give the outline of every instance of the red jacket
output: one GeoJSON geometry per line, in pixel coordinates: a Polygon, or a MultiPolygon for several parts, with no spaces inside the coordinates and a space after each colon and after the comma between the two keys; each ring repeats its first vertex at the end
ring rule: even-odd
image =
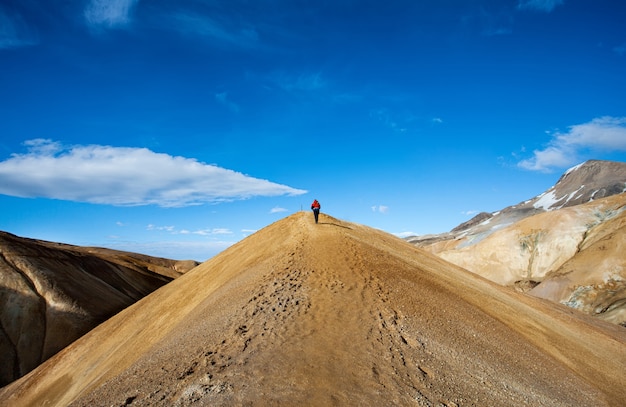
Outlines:
{"type": "Polygon", "coordinates": [[[321,207],[318,201],[316,200],[314,200],[311,206],[311,209],[320,209],[321,207]]]}

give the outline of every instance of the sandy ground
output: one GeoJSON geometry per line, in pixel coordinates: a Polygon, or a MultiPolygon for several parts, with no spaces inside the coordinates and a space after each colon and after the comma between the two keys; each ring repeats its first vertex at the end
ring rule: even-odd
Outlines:
{"type": "Polygon", "coordinates": [[[314,224],[312,213],[299,212],[264,228],[110,319],[24,378],[0,390],[0,405],[145,406],[295,405],[540,406],[621,406],[626,398],[626,331],[621,327],[597,321],[568,308],[506,289],[446,262],[384,232],[321,215],[319,224],[314,224]]]}

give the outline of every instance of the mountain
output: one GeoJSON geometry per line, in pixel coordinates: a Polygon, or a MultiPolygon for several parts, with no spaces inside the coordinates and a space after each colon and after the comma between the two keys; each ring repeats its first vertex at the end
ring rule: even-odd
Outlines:
{"type": "Polygon", "coordinates": [[[193,262],[181,262],[100,248],[87,248],[24,238],[0,231],[0,323],[0,385],[4,385],[24,375],[73,341],[113,315],[177,277],[197,264],[193,262]]]}
{"type": "Polygon", "coordinates": [[[591,160],[580,164],[566,171],[555,185],[542,194],[516,207],[510,208],[512,210],[531,207],[548,211],[577,205],[621,193],[626,192],[626,163],[595,160],[591,160]]]}
{"type": "Polygon", "coordinates": [[[421,247],[441,241],[457,241],[459,245],[468,244],[474,244],[501,228],[533,215],[545,212],[573,206],[621,193],[626,192],[626,163],[598,160],[589,160],[567,170],[560,178],[555,185],[539,195],[533,198],[493,213],[481,212],[473,218],[446,233],[408,237],[407,240],[421,247]]]}
{"type": "Polygon", "coordinates": [[[626,219],[626,163],[603,161],[588,161],[567,171],[554,186],[534,198],[494,213],[484,213],[444,234],[407,238],[410,242],[453,263],[500,284],[514,287],[540,297],[562,303],[613,323],[626,325],[626,230],[624,226],[626,219]]]}
{"type": "Polygon", "coordinates": [[[352,405],[376,405],[621,406],[626,398],[626,330],[562,306],[502,287],[382,231],[322,215],[316,225],[310,213],[298,212],[265,227],[110,318],[24,377],[0,390],[0,406],[99,406],[352,405]]]}

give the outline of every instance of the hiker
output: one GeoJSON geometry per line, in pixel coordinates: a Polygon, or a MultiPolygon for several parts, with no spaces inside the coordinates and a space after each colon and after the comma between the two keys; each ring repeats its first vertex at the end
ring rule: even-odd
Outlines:
{"type": "Polygon", "coordinates": [[[315,199],[311,205],[311,208],[313,211],[316,225],[318,222],[318,218],[321,206],[319,202],[315,199]]]}

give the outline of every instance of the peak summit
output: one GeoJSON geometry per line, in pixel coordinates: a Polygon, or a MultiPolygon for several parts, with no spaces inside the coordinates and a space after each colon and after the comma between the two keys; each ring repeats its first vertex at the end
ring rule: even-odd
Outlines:
{"type": "Polygon", "coordinates": [[[549,210],[572,206],[624,192],[626,191],[626,163],[596,160],[589,160],[567,170],[561,177],[555,185],[533,200],[533,207],[549,210]]]}

